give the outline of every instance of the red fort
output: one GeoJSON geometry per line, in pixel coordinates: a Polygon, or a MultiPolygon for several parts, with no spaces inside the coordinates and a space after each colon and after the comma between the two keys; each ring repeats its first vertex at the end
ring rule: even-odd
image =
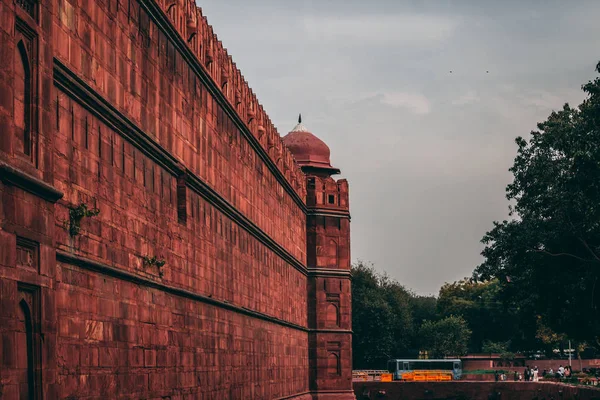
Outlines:
{"type": "Polygon", "coordinates": [[[0,0],[0,399],[276,399],[353,400],[351,377],[350,219],[347,181],[331,178],[340,172],[330,164],[330,149],[300,122],[282,139],[228,53],[193,0],[0,0]]]}

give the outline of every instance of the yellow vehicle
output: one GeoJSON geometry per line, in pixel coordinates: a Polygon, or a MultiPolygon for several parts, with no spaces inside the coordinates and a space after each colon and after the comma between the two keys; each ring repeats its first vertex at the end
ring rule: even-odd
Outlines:
{"type": "Polygon", "coordinates": [[[388,372],[393,374],[393,380],[414,381],[440,381],[459,380],[462,374],[462,363],[460,359],[436,359],[432,360],[398,359],[393,359],[388,361],[388,372]]]}

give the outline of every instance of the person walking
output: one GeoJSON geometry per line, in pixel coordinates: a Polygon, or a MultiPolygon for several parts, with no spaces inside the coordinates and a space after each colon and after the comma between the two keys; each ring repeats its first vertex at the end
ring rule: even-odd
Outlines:
{"type": "Polygon", "coordinates": [[[529,381],[529,371],[530,371],[528,366],[526,366],[524,372],[524,381],[529,381]]]}
{"type": "Polygon", "coordinates": [[[534,382],[538,382],[539,381],[538,370],[537,366],[535,366],[533,370],[533,380],[534,382]]]}

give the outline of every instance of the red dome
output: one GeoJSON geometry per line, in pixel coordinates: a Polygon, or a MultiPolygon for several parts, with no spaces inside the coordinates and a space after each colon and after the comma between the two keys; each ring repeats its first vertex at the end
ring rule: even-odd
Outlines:
{"type": "Polygon", "coordinates": [[[299,123],[283,138],[283,142],[293,155],[297,163],[302,167],[312,167],[329,169],[333,169],[330,163],[330,148],[320,139],[307,130],[305,126],[301,123],[299,118],[299,123]]]}

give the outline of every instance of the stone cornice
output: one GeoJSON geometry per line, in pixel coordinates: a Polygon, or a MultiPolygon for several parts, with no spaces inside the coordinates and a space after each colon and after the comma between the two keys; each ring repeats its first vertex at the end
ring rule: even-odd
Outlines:
{"type": "Polygon", "coordinates": [[[210,76],[196,56],[190,49],[155,0],[139,0],[140,5],[145,10],[156,25],[173,44],[182,57],[204,85],[223,110],[231,119],[254,150],[285,190],[301,209],[306,214],[306,205],[304,201],[298,194],[253,134],[227,99],[219,87],[210,76]]]}
{"type": "Polygon", "coordinates": [[[338,334],[351,334],[354,332],[351,330],[347,329],[343,329],[323,328],[318,328],[314,329],[310,329],[310,333],[317,334],[321,333],[338,334]]]}
{"type": "Polygon", "coordinates": [[[102,274],[126,281],[142,286],[159,290],[177,296],[209,304],[241,314],[305,332],[310,332],[308,328],[243,307],[237,306],[225,301],[219,300],[184,289],[175,287],[149,278],[143,277],[116,267],[105,264],[94,260],[61,250],[56,250],[56,259],[58,261],[77,266],[84,269],[97,272],[102,274]]]}
{"type": "Polygon", "coordinates": [[[0,161],[0,180],[6,184],[13,185],[40,197],[41,198],[52,203],[55,203],[63,197],[63,193],[49,184],[40,179],[2,161],[0,161]]]}
{"type": "Polygon", "coordinates": [[[341,277],[350,279],[352,278],[351,271],[349,270],[330,269],[326,268],[308,268],[308,275],[312,277],[312,276],[317,277],[341,277]]]}
{"type": "Polygon", "coordinates": [[[59,60],[54,58],[54,81],[56,86],[122,136],[148,157],[174,176],[186,175],[186,182],[187,186],[232,220],[289,264],[304,275],[308,274],[306,266],[273,239],[253,222],[240,212],[224,198],[195,174],[184,166],[171,154],[127,117],[114,107],[84,81],[59,60]]]}
{"type": "Polygon", "coordinates": [[[322,216],[340,218],[346,218],[351,219],[350,213],[346,210],[342,210],[330,209],[323,208],[309,207],[307,212],[307,216],[322,216]]]}

